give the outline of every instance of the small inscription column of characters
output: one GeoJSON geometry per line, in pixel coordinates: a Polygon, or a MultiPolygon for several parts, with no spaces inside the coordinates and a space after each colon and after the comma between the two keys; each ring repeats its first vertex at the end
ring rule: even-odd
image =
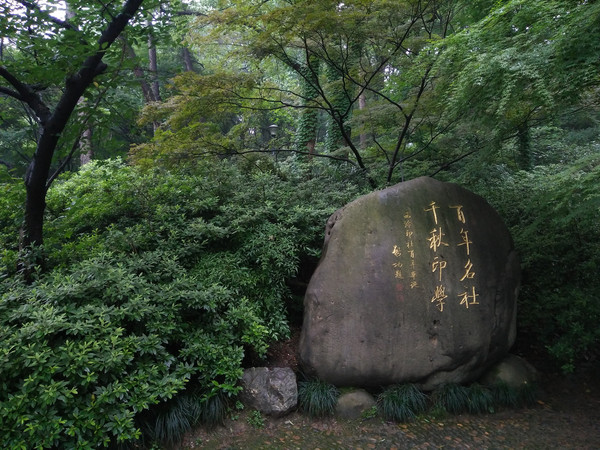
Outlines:
{"type": "Polygon", "coordinates": [[[451,209],[456,209],[458,219],[463,225],[460,231],[461,242],[456,246],[464,247],[466,258],[466,263],[464,266],[464,272],[462,276],[459,280],[461,282],[466,282],[465,291],[457,295],[460,299],[460,305],[464,305],[467,309],[473,305],[478,305],[477,297],[479,296],[476,291],[474,284],[475,272],[470,257],[470,251],[472,242],[469,237],[469,232],[466,226],[466,219],[461,205],[450,206],[451,209]],[[471,280],[471,286],[468,285],[469,280],[471,280]]]}
{"type": "Polygon", "coordinates": [[[435,288],[433,297],[431,299],[431,303],[435,303],[437,308],[442,312],[444,311],[445,300],[448,296],[446,293],[446,287],[443,283],[443,273],[447,266],[447,261],[441,258],[437,253],[439,248],[450,245],[443,240],[445,235],[442,228],[438,223],[437,211],[439,208],[434,200],[429,205],[430,207],[425,209],[426,212],[431,212],[433,216],[435,227],[430,233],[428,240],[429,242],[429,247],[434,254],[433,261],[431,265],[431,272],[436,273],[437,283],[435,288]]]}
{"type": "Polygon", "coordinates": [[[409,258],[409,285],[411,289],[418,287],[416,267],[415,257],[414,242],[414,229],[411,215],[410,211],[406,211],[403,216],[404,220],[404,224],[406,240],[406,250],[408,254],[409,258]]]}
{"type": "Polygon", "coordinates": [[[392,249],[392,253],[395,259],[392,265],[394,272],[394,278],[404,280],[406,275],[409,281],[409,287],[412,289],[418,287],[416,268],[414,245],[414,232],[411,215],[407,210],[403,216],[404,220],[403,224],[404,226],[406,242],[404,246],[395,243],[392,249]],[[405,253],[408,257],[408,266],[405,268],[402,257],[405,253]]]}
{"type": "Polygon", "coordinates": [[[417,282],[417,266],[415,262],[415,244],[414,240],[415,234],[412,221],[412,218],[409,211],[404,212],[404,228],[406,236],[406,251],[408,252],[409,264],[409,269],[408,273],[409,285],[412,290],[420,285],[417,282]]]}

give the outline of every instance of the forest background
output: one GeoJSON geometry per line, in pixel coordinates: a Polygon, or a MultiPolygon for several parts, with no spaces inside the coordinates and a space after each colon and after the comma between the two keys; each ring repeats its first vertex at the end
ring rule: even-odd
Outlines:
{"type": "Polygon", "coordinates": [[[518,316],[519,342],[528,342],[565,373],[598,364],[600,231],[599,144],[600,3],[590,0],[347,0],[207,0],[49,1],[0,0],[0,423],[0,432],[9,448],[112,445],[173,439],[194,421],[218,420],[239,390],[238,381],[247,358],[264,357],[271,342],[287,338],[291,326],[301,323],[303,292],[320,255],[325,220],[333,211],[362,194],[423,175],[456,182],[482,195],[498,210],[510,228],[522,259],[523,277],[518,316]]]}

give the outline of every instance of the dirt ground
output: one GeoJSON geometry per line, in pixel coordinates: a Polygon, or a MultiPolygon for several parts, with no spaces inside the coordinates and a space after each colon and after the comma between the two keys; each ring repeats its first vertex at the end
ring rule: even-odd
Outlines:
{"type": "Polygon", "coordinates": [[[296,412],[282,418],[264,418],[264,426],[259,428],[249,423],[249,413],[245,412],[235,419],[228,419],[224,426],[211,430],[197,429],[188,436],[181,448],[188,449],[409,449],[600,449],[600,387],[597,380],[592,380],[587,377],[558,378],[553,376],[543,380],[537,405],[532,408],[500,411],[493,414],[449,416],[441,419],[424,416],[411,423],[404,424],[386,423],[379,418],[351,421],[332,418],[313,420],[296,412]]]}
{"type": "MultiPolygon", "coordinates": [[[[224,425],[211,430],[199,428],[188,435],[180,448],[187,449],[398,449],[600,449],[600,372],[597,367],[573,376],[547,372],[541,376],[537,403],[533,407],[513,410],[502,410],[492,414],[438,417],[424,416],[406,424],[388,423],[379,418],[352,421],[333,418],[311,419],[297,411],[282,418],[259,417],[264,423],[260,427],[249,411],[243,411],[236,417],[228,418],[224,425]]],[[[288,365],[297,369],[295,350],[297,344],[293,339],[273,349],[269,359],[271,366],[288,365]]]]}

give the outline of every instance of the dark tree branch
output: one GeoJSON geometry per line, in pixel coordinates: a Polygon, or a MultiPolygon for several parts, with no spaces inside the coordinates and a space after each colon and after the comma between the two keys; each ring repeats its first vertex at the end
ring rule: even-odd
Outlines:
{"type": "Polygon", "coordinates": [[[103,10],[102,13],[107,13],[111,20],[114,20],[115,18],[115,17],[110,10],[108,5],[100,0],[95,0],[103,6],[103,10]]]}
{"type": "Polygon", "coordinates": [[[427,67],[427,69],[421,80],[421,81],[414,105],[410,113],[405,117],[405,121],[396,143],[396,146],[389,167],[387,179],[388,184],[390,182],[395,168],[399,152],[408,135],[410,124],[419,105],[419,102],[425,90],[431,70],[433,66],[427,67]]]}
{"type": "Polygon", "coordinates": [[[48,189],[54,180],[60,175],[67,165],[71,160],[75,152],[79,148],[79,144],[81,139],[82,133],[80,133],[74,141],[72,145],[71,149],[69,153],[63,160],[58,167],[54,172],[48,179],[46,185],[46,189],[48,189]]]}
{"type": "Polygon", "coordinates": [[[17,0],[20,4],[29,9],[35,10],[44,14],[46,19],[62,28],[70,30],[77,31],[77,29],[72,25],[69,22],[61,20],[53,16],[46,11],[42,9],[36,4],[28,1],[22,0],[17,0]]]}
{"type": "Polygon", "coordinates": [[[7,169],[11,170],[13,167],[14,166],[10,163],[6,161],[2,160],[0,160],[0,164],[6,166],[7,168],[7,169]]]}
{"type": "MultiPolygon", "coordinates": [[[[440,172],[449,168],[451,165],[456,163],[479,151],[491,142],[494,142],[496,138],[490,138],[478,146],[474,149],[451,160],[443,164],[436,170],[429,175],[432,177],[436,175],[440,172]]],[[[504,142],[518,137],[518,131],[510,134],[498,139],[498,142],[504,142]]]]}
{"type": "MultiPolygon", "coordinates": [[[[243,156],[247,154],[272,154],[273,152],[280,153],[284,153],[297,154],[307,156],[313,156],[347,163],[355,167],[359,167],[355,162],[348,158],[329,154],[317,153],[287,148],[280,148],[275,150],[271,149],[261,149],[245,150],[241,151],[233,148],[228,148],[221,146],[226,152],[217,152],[208,150],[201,152],[194,152],[193,155],[198,157],[201,156],[205,156],[209,155],[221,157],[236,156],[243,156]]],[[[219,147],[220,145],[213,142],[208,143],[219,147]]]]}
{"type": "Polygon", "coordinates": [[[188,9],[184,9],[186,10],[176,11],[174,14],[177,16],[188,16],[201,17],[205,17],[208,15],[207,14],[197,11],[190,10],[188,9]]]}
{"type": "Polygon", "coordinates": [[[0,86],[0,95],[4,95],[7,96],[12,97],[20,101],[24,101],[23,97],[17,92],[7,88],[0,86]]]}
{"type": "Polygon", "coordinates": [[[7,70],[5,66],[0,66],[0,76],[4,78],[16,90],[14,91],[4,88],[3,87],[2,92],[26,103],[35,113],[38,118],[39,122],[43,125],[51,118],[51,111],[36,92],[30,86],[23,83],[15,76],[7,70]]]}
{"type": "Polygon", "coordinates": [[[433,177],[442,171],[448,169],[451,165],[456,163],[480,150],[477,148],[475,149],[470,151],[457,157],[450,161],[445,163],[436,170],[428,176],[433,177]]]}

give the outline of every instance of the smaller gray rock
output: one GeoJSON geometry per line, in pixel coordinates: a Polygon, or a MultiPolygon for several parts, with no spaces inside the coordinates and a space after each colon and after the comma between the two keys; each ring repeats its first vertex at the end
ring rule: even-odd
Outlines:
{"type": "Polygon", "coordinates": [[[347,419],[356,419],[360,418],[364,412],[376,405],[376,401],[369,393],[362,389],[358,389],[340,395],[336,406],[335,415],[340,418],[347,419]]]}
{"type": "Polygon", "coordinates": [[[481,379],[482,384],[491,385],[502,382],[512,387],[518,388],[524,385],[537,381],[538,377],[538,373],[532,365],[522,358],[518,356],[510,354],[500,362],[491,368],[481,379]]]}
{"type": "Polygon", "coordinates": [[[297,406],[298,395],[296,377],[293,371],[289,367],[281,368],[272,368],[260,367],[245,370],[242,379],[243,390],[241,396],[241,401],[248,407],[253,408],[265,414],[275,416],[284,416],[297,406]]]}

